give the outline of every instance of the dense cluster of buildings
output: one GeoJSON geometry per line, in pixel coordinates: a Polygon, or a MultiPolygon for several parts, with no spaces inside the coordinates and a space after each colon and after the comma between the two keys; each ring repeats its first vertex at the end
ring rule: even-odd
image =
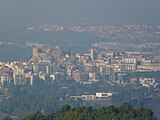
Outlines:
{"type": "Polygon", "coordinates": [[[35,31],[33,30],[42,31],[62,31],[68,30],[67,31],[81,32],[94,34],[100,37],[112,39],[110,38],[117,38],[133,40],[142,39],[151,41],[150,40],[158,41],[160,34],[159,29],[160,31],[160,26],[158,25],[146,25],[142,24],[140,25],[136,24],[132,24],[116,25],[108,25],[90,26],[83,26],[77,25],[69,26],[61,25],[44,24],[35,26],[31,25],[27,26],[27,30],[30,31],[35,31]]]}
{"type": "Polygon", "coordinates": [[[110,81],[120,83],[130,83],[139,84],[146,87],[155,87],[158,85],[156,77],[136,77],[130,76],[130,73],[143,72],[160,72],[160,56],[155,56],[150,53],[146,52],[112,52],[104,50],[98,50],[95,48],[91,48],[88,52],[84,53],[68,54],[63,54],[59,47],[46,48],[42,46],[33,46],[33,51],[31,60],[26,62],[22,61],[15,61],[6,63],[2,62],[0,64],[0,80],[1,86],[8,83],[12,83],[17,86],[18,84],[23,85],[27,84],[32,85],[35,83],[35,78],[39,78],[39,79],[44,81],[49,79],[53,82],[58,76],[62,76],[67,79],[74,80],[82,84],[91,84],[101,80],[106,81],[110,81]]]}

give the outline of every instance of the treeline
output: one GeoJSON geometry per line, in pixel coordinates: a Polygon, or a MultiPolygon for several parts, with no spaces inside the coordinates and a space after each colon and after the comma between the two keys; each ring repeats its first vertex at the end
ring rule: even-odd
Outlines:
{"type": "Polygon", "coordinates": [[[98,109],[94,109],[91,107],[84,107],[86,106],[75,108],[71,108],[71,106],[70,105],[66,105],[58,112],[47,115],[43,115],[43,113],[41,112],[37,112],[27,116],[22,120],[156,120],[156,119],[153,114],[152,110],[148,108],[140,108],[134,109],[130,104],[126,103],[124,103],[124,104],[118,107],[116,107],[112,105],[107,107],[103,107],[98,109]]]}

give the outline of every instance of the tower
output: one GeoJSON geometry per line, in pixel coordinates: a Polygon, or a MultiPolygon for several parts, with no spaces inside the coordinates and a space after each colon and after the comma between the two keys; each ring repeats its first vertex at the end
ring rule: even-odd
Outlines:
{"type": "Polygon", "coordinates": [[[38,48],[34,46],[32,49],[32,59],[33,61],[37,61],[38,55],[38,48]]]}
{"type": "Polygon", "coordinates": [[[90,56],[92,60],[95,60],[96,58],[96,53],[94,48],[91,48],[90,51],[90,56]]]}
{"type": "Polygon", "coordinates": [[[32,61],[36,62],[40,62],[41,61],[46,60],[47,52],[45,48],[39,48],[34,46],[32,50],[32,61]]]}

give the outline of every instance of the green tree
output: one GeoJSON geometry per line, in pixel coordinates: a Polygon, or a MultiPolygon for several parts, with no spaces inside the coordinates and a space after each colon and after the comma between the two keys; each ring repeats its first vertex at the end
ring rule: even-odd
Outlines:
{"type": "Polygon", "coordinates": [[[9,116],[5,116],[2,120],[12,120],[9,116]]]}
{"type": "Polygon", "coordinates": [[[65,106],[64,105],[60,111],[61,112],[66,112],[70,110],[71,108],[71,106],[67,104],[65,106]]]}

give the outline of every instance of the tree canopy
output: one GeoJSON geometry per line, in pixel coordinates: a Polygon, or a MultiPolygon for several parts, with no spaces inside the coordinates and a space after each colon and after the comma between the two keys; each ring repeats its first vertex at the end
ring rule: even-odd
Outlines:
{"type": "Polygon", "coordinates": [[[124,104],[118,107],[116,107],[112,105],[105,107],[104,107],[97,109],[93,109],[90,105],[89,107],[83,106],[77,108],[73,108],[69,105],[66,105],[58,112],[47,115],[43,115],[41,112],[37,112],[27,116],[22,120],[156,120],[156,119],[153,114],[152,110],[148,108],[139,108],[135,109],[128,103],[124,103],[124,104]]]}

